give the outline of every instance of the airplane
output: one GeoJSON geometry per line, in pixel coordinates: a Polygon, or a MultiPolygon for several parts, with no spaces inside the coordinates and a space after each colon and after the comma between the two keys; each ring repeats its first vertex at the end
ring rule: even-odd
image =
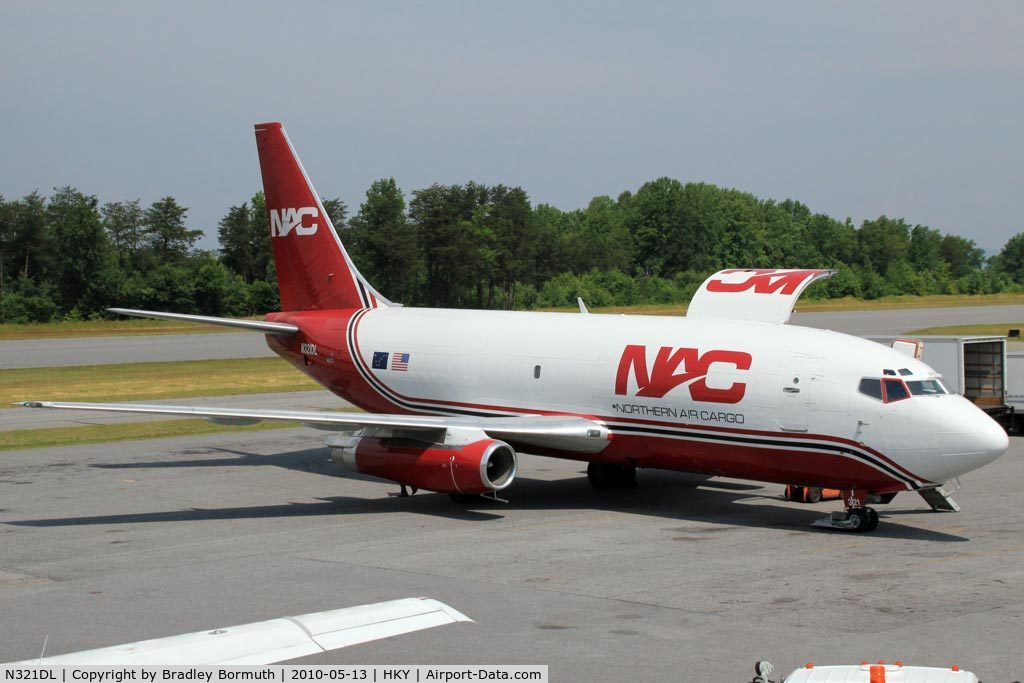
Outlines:
{"type": "Polygon", "coordinates": [[[191,415],[231,424],[282,419],[337,433],[326,439],[333,460],[355,470],[417,489],[448,493],[456,502],[496,495],[514,483],[520,453],[586,461],[588,478],[595,488],[635,486],[636,468],[655,468],[785,484],[841,489],[845,508],[814,524],[854,532],[877,528],[878,512],[868,504],[887,503],[901,490],[932,494],[945,482],[995,460],[1009,448],[1005,430],[967,399],[949,392],[938,373],[924,363],[883,345],[845,334],[787,324],[797,299],[809,285],[835,272],[817,269],[726,269],[709,276],[697,290],[684,317],[591,314],[580,301],[580,313],[456,310],[404,307],[387,299],[364,278],[351,260],[280,122],[256,124],[255,132],[282,308],[256,321],[112,308],[121,314],[223,325],[264,333],[271,349],[326,388],[367,412],[361,414],[110,403],[23,402],[26,407],[191,415]]]}

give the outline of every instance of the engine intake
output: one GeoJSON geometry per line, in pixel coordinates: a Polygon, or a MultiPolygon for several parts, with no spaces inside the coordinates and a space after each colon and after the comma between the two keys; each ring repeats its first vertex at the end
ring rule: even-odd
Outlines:
{"type": "Polygon", "coordinates": [[[517,472],[517,458],[514,450],[507,443],[486,438],[461,446],[449,446],[419,442],[407,439],[367,437],[348,437],[328,440],[333,461],[354,471],[391,480],[417,488],[444,493],[479,494],[503,490],[513,482],[517,472]]]}

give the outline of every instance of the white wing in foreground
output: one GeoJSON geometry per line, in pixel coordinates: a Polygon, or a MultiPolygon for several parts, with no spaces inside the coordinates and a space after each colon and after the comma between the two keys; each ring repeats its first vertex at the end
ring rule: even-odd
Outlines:
{"type": "Polygon", "coordinates": [[[449,429],[479,429],[494,438],[585,453],[598,453],[608,445],[608,428],[596,421],[576,416],[548,416],[532,415],[501,417],[479,417],[417,416],[363,413],[335,413],[310,411],[262,410],[166,405],[31,401],[16,404],[26,407],[191,416],[226,424],[252,424],[263,420],[278,421],[294,421],[320,430],[350,432],[361,429],[382,429],[440,442],[449,429]]]}
{"type": "Polygon", "coordinates": [[[457,622],[473,622],[468,617],[442,602],[426,598],[409,598],[328,611],[314,613],[138,642],[14,663],[7,665],[223,665],[265,665],[457,622]]]}

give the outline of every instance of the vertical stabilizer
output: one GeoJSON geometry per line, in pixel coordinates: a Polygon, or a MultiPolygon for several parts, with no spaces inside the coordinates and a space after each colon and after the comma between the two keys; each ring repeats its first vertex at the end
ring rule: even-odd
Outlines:
{"type": "Polygon", "coordinates": [[[285,132],[280,122],[255,124],[255,133],[263,181],[273,253],[276,267],[282,310],[291,311],[381,307],[392,304],[370,286],[354,266],[285,132]]]}

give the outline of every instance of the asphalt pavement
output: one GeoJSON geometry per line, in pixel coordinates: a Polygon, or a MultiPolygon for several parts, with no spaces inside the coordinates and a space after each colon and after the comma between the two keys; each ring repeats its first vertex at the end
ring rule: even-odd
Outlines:
{"type": "Polygon", "coordinates": [[[890,506],[879,506],[882,522],[875,533],[857,534],[811,529],[810,522],[840,503],[809,506],[781,501],[782,486],[642,470],[636,490],[596,491],[587,484],[581,463],[523,456],[520,479],[507,492],[508,504],[455,505],[445,495],[421,493],[402,500],[394,485],[358,476],[338,477],[316,431],[289,429],[3,453],[0,469],[0,662],[37,657],[46,638],[53,654],[403,597],[426,596],[442,600],[476,620],[309,657],[301,663],[401,664],[548,663],[552,681],[750,681],[754,660],[768,658],[785,672],[809,661],[821,664],[885,660],[936,666],[960,665],[995,683],[1020,679],[1024,671],[1019,639],[1024,618],[1024,511],[1018,502],[1024,474],[1024,440],[1014,438],[1009,454],[963,479],[960,514],[930,512],[915,493],[900,494],[890,506]]]}

